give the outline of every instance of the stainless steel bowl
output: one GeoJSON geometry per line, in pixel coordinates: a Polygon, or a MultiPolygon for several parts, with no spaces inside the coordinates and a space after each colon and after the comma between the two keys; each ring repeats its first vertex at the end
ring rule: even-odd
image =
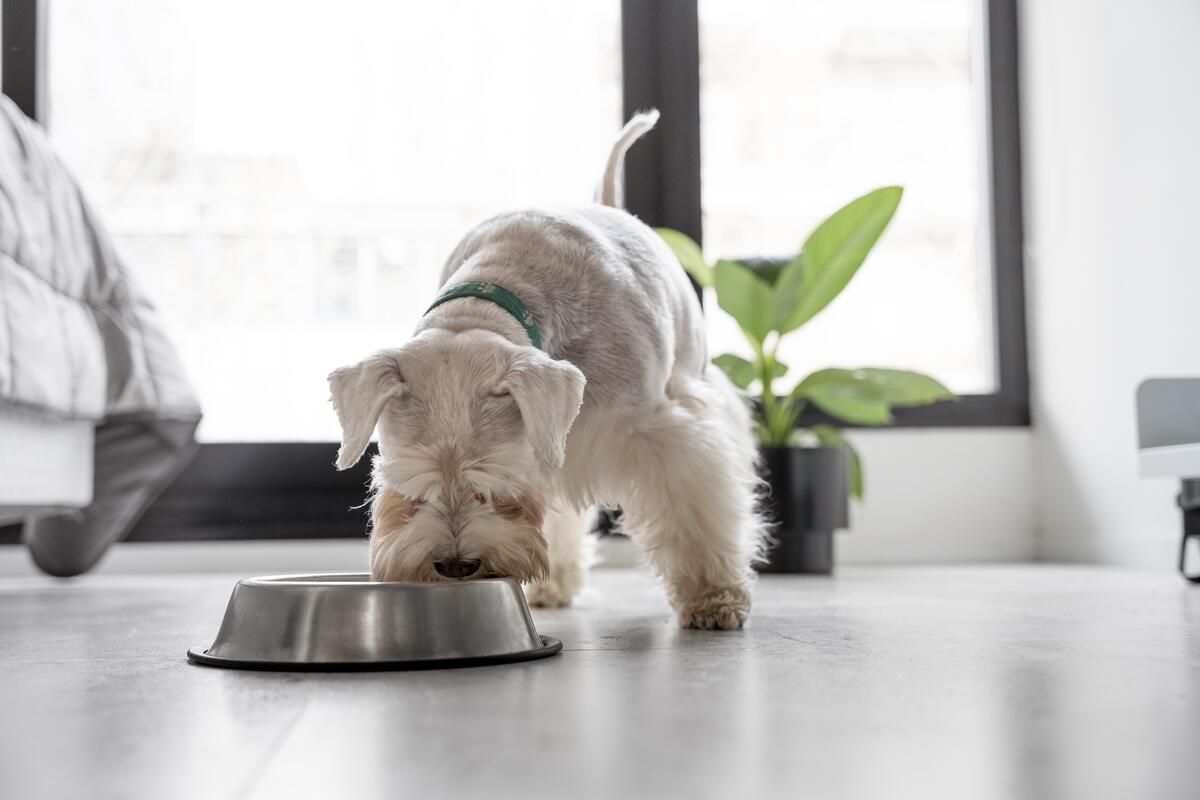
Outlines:
{"type": "Polygon", "coordinates": [[[453,667],[521,661],[551,656],[561,650],[561,641],[537,634],[521,586],[512,578],[439,583],[372,582],[367,574],[319,574],[249,578],[237,582],[213,646],[188,650],[188,659],[201,665],[249,669],[300,670],[351,670],[453,667]]]}

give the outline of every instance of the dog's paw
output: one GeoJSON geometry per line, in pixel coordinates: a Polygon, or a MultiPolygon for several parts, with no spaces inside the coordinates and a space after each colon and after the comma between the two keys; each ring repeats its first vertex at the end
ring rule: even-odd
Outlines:
{"type": "Polygon", "coordinates": [[[564,608],[570,605],[574,594],[564,592],[556,582],[548,580],[525,586],[525,592],[528,603],[533,607],[546,608],[564,608]]]}
{"type": "Polygon", "coordinates": [[[749,592],[741,586],[707,592],[699,596],[680,600],[676,606],[680,627],[707,630],[737,630],[742,628],[750,614],[751,604],[749,592]]]}
{"type": "Polygon", "coordinates": [[[527,600],[531,606],[545,608],[564,608],[570,605],[575,595],[583,585],[582,570],[570,570],[565,573],[553,574],[547,579],[528,584],[524,587],[527,600]]]}

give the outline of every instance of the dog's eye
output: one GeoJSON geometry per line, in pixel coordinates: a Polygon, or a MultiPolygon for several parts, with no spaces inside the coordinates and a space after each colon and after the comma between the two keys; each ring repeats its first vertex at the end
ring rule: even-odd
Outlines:
{"type": "Polygon", "coordinates": [[[376,495],[372,504],[372,526],[377,530],[390,530],[400,528],[408,522],[424,501],[413,499],[395,492],[385,490],[376,495]]]}
{"type": "Polygon", "coordinates": [[[514,520],[524,516],[525,510],[523,506],[515,501],[499,498],[493,499],[493,506],[496,512],[501,516],[510,520],[514,520]]]}

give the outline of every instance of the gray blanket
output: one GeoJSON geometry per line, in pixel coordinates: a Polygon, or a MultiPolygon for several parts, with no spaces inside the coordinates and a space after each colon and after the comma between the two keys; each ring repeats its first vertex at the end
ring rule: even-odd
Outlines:
{"type": "Polygon", "coordinates": [[[127,415],[195,421],[200,415],[199,405],[151,304],[143,296],[63,164],[51,150],[43,132],[4,97],[0,96],[0,401],[59,417],[99,421],[127,415]]]}
{"type": "MultiPolygon", "coordinates": [[[[0,95],[0,408],[49,419],[90,421],[96,425],[94,501],[80,513],[64,516],[37,515],[26,522],[24,537],[40,567],[57,575],[75,574],[90,568],[112,542],[121,538],[191,454],[201,410],[176,354],[156,315],[63,163],[53,152],[42,130],[0,95]]],[[[0,456],[36,458],[38,453],[4,453],[5,443],[0,441],[0,456]]]]}

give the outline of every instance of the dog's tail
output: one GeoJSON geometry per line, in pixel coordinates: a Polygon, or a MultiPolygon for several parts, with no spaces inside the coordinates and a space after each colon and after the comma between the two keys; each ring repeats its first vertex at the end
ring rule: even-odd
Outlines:
{"type": "Polygon", "coordinates": [[[653,109],[635,114],[621,130],[614,143],[608,158],[598,193],[597,200],[600,204],[616,208],[624,208],[624,171],[623,166],[626,153],[641,136],[653,129],[659,118],[658,110],[653,109]]]}

